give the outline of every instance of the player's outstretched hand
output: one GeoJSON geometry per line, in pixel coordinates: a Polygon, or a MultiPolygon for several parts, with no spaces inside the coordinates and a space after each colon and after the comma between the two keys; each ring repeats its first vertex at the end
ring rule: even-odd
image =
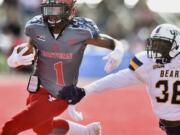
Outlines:
{"type": "Polygon", "coordinates": [[[27,55],[24,56],[24,55],[28,50],[30,48],[28,48],[26,43],[19,45],[15,47],[12,53],[8,58],[7,62],[10,67],[15,68],[22,65],[27,66],[27,65],[31,65],[33,60],[34,60],[35,54],[36,53],[34,53],[27,55]],[[19,53],[18,50],[20,47],[24,47],[19,53]]]}
{"type": "Polygon", "coordinates": [[[108,56],[102,57],[104,58],[102,59],[107,61],[104,69],[107,73],[109,73],[120,65],[122,61],[124,54],[125,50],[126,50],[124,45],[121,41],[115,40],[115,48],[112,52],[107,55],[108,56]]]}
{"type": "Polygon", "coordinates": [[[68,113],[73,120],[78,121],[82,121],[83,120],[83,116],[82,112],[78,112],[76,109],[76,106],[74,105],[69,105],[68,108],[68,113]]]}
{"type": "Polygon", "coordinates": [[[82,88],[80,88],[74,85],[69,85],[71,86],[66,86],[62,88],[63,89],[59,91],[58,99],[59,98],[66,100],[67,100],[68,103],[73,105],[79,102],[85,95],[85,90],[82,88]]]}

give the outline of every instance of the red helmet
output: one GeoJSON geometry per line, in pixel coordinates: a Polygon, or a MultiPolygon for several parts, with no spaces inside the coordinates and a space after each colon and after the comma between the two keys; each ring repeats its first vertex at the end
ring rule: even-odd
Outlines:
{"type": "Polygon", "coordinates": [[[43,0],[42,4],[41,5],[41,10],[43,17],[46,22],[48,22],[48,18],[51,16],[55,16],[59,19],[55,20],[57,21],[52,23],[55,23],[66,22],[70,20],[74,17],[75,13],[75,10],[74,5],[76,1],[77,0],[43,0]]]}

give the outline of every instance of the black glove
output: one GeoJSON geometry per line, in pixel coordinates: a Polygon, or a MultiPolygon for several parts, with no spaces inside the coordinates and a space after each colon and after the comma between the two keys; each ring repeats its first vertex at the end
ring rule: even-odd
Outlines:
{"type": "Polygon", "coordinates": [[[69,85],[71,86],[66,86],[62,88],[63,89],[59,91],[58,99],[59,98],[69,101],[68,102],[69,104],[73,104],[73,105],[79,102],[85,95],[85,90],[83,88],[79,88],[73,85],[69,85]]]}

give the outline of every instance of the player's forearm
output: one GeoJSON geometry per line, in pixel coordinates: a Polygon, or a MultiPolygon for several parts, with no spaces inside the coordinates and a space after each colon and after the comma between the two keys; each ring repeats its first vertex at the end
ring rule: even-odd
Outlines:
{"type": "Polygon", "coordinates": [[[129,70],[129,69],[126,69],[122,70],[114,74],[109,75],[101,79],[90,84],[86,86],[85,87],[86,95],[88,95],[92,93],[102,92],[105,91],[114,90],[118,88],[121,88],[137,84],[140,84],[141,82],[141,81],[137,79],[136,75],[129,70]]]}
{"type": "Polygon", "coordinates": [[[122,48],[123,47],[122,44],[119,43],[119,41],[105,34],[99,34],[99,36],[95,38],[91,39],[85,41],[85,44],[93,45],[96,46],[109,49],[112,50],[113,50],[120,46],[122,48]]]}
{"type": "Polygon", "coordinates": [[[97,46],[105,48],[112,50],[114,50],[116,46],[116,41],[115,43],[116,40],[108,35],[104,34],[100,34],[98,38],[99,40],[99,44],[97,44],[97,46]]]}

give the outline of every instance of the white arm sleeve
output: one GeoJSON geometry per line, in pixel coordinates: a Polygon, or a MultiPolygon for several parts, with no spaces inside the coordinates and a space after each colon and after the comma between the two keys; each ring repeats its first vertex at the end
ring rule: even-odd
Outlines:
{"type": "Polygon", "coordinates": [[[135,72],[130,70],[131,69],[123,69],[125,70],[120,70],[119,72],[112,74],[109,75],[88,85],[84,87],[86,92],[86,95],[88,95],[95,92],[99,92],[106,91],[118,88],[120,88],[133,85],[140,84],[143,82],[141,80],[135,72]]]}

